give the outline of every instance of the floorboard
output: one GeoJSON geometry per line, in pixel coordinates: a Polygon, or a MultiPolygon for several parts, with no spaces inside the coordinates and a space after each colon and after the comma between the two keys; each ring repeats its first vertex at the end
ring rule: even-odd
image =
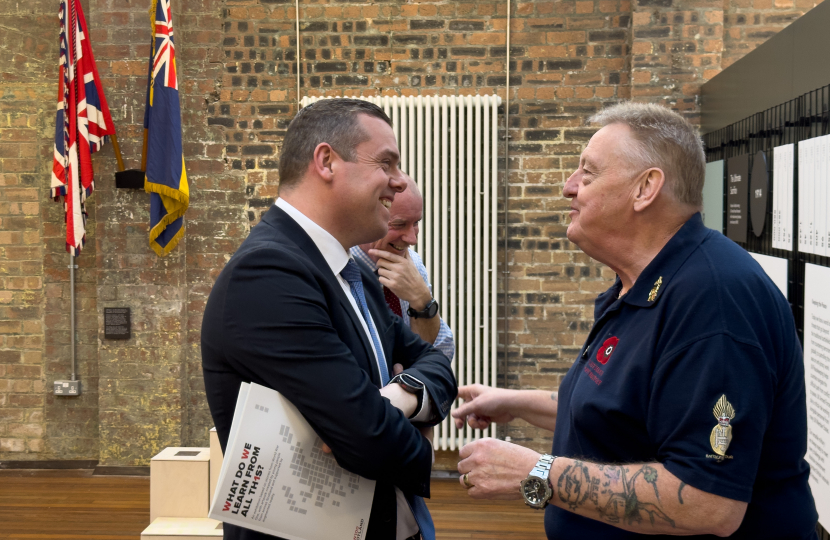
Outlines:
{"type": "MultiPolygon", "coordinates": [[[[0,540],[139,540],[141,531],[149,524],[149,477],[95,476],[74,471],[49,471],[45,474],[32,471],[3,471],[0,475],[0,540]]],[[[544,540],[543,512],[534,512],[518,501],[475,501],[467,497],[465,491],[455,479],[432,479],[432,499],[427,501],[435,523],[438,540],[544,540]]]]}

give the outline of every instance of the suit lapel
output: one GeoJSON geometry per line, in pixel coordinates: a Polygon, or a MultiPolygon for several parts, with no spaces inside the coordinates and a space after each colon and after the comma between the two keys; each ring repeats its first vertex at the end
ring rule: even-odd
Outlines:
{"type": "Polygon", "coordinates": [[[369,367],[368,372],[371,380],[376,386],[380,387],[380,376],[375,359],[375,355],[372,349],[367,335],[361,323],[357,318],[358,316],[354,311],[349,301],[344,297],[341,301],[341,307],[348,313],[353,326],[353,331],[355,335],[359,336],[369,367]]]}
{"type": "MultiPolygon", "coordinates": [[[[301,226],[290,216],[275,205],[262,217],[262,221],[273,227],[284,235],[287,240],[294,243],[311,261],[314,266],[321,269],[321,273],[329,288],[333,290],[352,325],[352,335],[357,336],[362,346],[362,358],[359,351],[352,349],[353,355],[364,364],[371,380],[376,386],[380,386],[380,380],[376,362],[368,337],[363,329],[359,316],[352,307],[350,302],[337,277],[333,274],[329,265],[316,245],[301,226]]],[[[349,346],[349,342],[345,343],[349,346]]]]}

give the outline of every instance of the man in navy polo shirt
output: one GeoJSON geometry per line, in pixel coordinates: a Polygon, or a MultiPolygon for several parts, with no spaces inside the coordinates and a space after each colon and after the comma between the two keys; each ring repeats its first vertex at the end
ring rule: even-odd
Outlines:
{"type": "Polygon", "coordinates": [[[676,113],[655,105],[624,103],[605,110],[591,120],[603,126],[591,139],[563,192],[572,202],[567,237],[590,256],[615,270],[617,281],[595,301],[595,323],[578,358],[561,383],[559,392],[497,389],[476,385],[459,389],[465,403],[453,413],[457,424],[479,428],[520,417],[535,425],[554,430],[552,455],[541,455],[529,449],[493,439],[477,440],[460,449],[461,481],[473,498],[524,498],[531,507],[546,508],[545,527],[548,538],[625,539],[648,535],[715,535],[736,538],[816,538],[817,513],[808,483],[809,467],[806,462],[806,402],[802,352],[789,305],[765,273],[744,250],[719,233],[705,228],[700,217],[705,161],[702,144],[695,128],[676,113]]]}

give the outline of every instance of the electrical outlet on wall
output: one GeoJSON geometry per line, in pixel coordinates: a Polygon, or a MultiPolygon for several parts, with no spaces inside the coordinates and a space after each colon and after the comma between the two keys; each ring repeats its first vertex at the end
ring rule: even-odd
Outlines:
{"type": "Polygon", "coordinates": [[[54,395],[73,396],[77,396],[81,395],[81,382],[78,380],[73,381],[66,380],[62,381],[54,381],[54,395]]]}

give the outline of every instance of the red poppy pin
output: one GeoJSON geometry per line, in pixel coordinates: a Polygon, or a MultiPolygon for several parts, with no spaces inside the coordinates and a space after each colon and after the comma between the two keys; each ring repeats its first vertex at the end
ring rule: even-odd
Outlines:
{"type": "Polygon", "coordinates": [[[597,361],[604,365],[608,362],[619,341],[618,337],[610,337],[604,342],[598,351],[597,356],[597,361]]]}

